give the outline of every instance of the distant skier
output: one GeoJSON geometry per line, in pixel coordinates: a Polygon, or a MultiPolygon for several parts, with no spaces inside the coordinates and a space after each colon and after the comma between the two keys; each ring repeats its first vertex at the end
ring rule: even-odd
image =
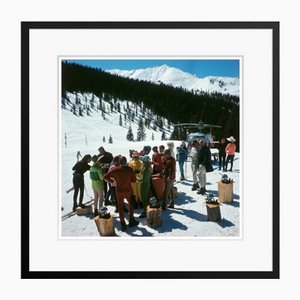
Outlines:
{"type": "Polygon", "coordinates": [[[81,157],[82,159],[82,156],[79,150],[76,155],[77,159],[77,163],[80,159],[81,157]]]}

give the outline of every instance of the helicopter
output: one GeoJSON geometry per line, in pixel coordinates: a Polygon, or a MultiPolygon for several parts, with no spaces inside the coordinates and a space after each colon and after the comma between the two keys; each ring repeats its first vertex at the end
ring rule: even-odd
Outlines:
{"type": "Polygon", "coordinates": [[[207,124],[202,121],[202,120],[198,122],[200,123],[183,123],[171,124],[175,127],[178,127],[186,129],[192,128],[196,128],[200,131],[198,132],[193,132],[191,133],[187,132],[186,142],[190,145],[190,143],[194,140],[204,139],[207,143],[207,144],[211,146],[218,142],[214,140],[214,136],[212,134],[212,128],[222,128],[222,126],[213,124],[207,124]],[[206,133],[202,132],[203,128],[204,130],[205,128],[209,128],[210,133],[206,133]]]}

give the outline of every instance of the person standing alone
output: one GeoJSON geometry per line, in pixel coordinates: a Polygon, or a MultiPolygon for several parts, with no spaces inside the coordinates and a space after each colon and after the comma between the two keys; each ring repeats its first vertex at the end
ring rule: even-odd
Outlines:
{"type": "Polygon", "coordinates": [[[226,165],[225,170],[227,171],[228,169],[228,165],[230,161],[231,165],[229,171],[232,172],[233,165],[233,161],[235,156],[236,146],[235,141],[236,141],[233,136],[230,137],[226,139],[229,141],[229,142],[225,149],[227,155],[226,160],[226,165]]]}

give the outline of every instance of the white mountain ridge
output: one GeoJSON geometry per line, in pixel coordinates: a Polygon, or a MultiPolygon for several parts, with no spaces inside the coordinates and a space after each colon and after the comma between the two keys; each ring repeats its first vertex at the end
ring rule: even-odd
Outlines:
{"type": "Polygon", "coordinates": [[[210,76],[200,78],[187,72],[185,72],[177,68],[171,67],[165,64],[160,66],[143,69],[129,70],[122,70],[118,69],[106,70],[106,72],[128,78],[137,79],[152,82],[157,84],[164,83],[164,84],[176,87],[181,87],[190,91],[193,91],[197,93],[206,92],[210,93],[217,92],[224,94],[228,94],[232,95],[239,96],[240,86],[239,78],[232,77],[210,76]]]}

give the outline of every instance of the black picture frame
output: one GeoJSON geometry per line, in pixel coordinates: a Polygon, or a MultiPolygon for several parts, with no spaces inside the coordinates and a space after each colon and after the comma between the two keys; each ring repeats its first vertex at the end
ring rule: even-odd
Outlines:
{"type": "Polygon", "coordinates": [[[76,279],[96,279],[100,278],[107,279],[143,279],[147,278],[152,279],[268,279],[276,279],[280,278],[279,265],[279,182],[279,115],[279,22],[270,22],[21,22],[21,279],[61,279],[65,278],[76,279]],[[273,68],[272,87],[273,94],[272,113],[272,161],[273,167],[272,190],[273,191],[272,210],[273,221],[272,222],[272,271],[177,271],[102,271],[30,271],[30,264],[30,178],[29,174],[30,162],[30,116],[29,112],[30,96],[30,30],[33,29],[125,29],[175,29],[253,29],[257,30],[264,29],[268,29],[272,31],[272,64],[273,68]]]}

